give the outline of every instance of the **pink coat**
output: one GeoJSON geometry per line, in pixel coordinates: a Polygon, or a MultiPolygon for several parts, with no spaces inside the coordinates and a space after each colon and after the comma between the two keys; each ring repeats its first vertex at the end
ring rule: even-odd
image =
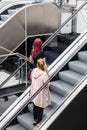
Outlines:
{"type": "MultiPolygon", "coordinates": [[[[32,84],[31,82],[30,96],[32,96],[43,84],[44,83],[47,81],[48,77],[48,75],[46,74],[47,73],[38,68],[37,68],[33,69],[33,70],[31,74],[31,78],[32,84]]],[[[47,87],[42,90],[33,100],[32,103],[33,101],[35,105],[40,107],[43,108],[44,108],[51,104],[50,93],[48,84],[47,87]]]]}

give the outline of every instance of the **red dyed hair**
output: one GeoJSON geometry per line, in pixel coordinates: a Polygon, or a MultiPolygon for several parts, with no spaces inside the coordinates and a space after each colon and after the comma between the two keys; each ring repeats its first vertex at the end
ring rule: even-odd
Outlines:
{"type": "Polygon", "coordinates": [[[39,55],[42,50],[42,40],[40,38],[36,38],[33,43],[31,54],[33,58],[37,57],[38,55],[38,53],[39,55]]]}

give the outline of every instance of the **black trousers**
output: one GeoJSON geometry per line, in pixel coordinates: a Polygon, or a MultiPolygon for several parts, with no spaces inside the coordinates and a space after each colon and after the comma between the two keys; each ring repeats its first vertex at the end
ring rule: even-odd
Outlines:
{"type": "Polygon", "coordinates": [[[44,108],[39,107],[33,104],[33,111],[34,121],[38,122],[38,123],[42,120],[43,114],[43,112],[44,108]]]}

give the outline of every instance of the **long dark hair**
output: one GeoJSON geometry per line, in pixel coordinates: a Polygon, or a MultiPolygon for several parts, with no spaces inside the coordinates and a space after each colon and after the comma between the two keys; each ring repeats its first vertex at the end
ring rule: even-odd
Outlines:
{"type": "Polygon", "coordinates": [[[39,55],[42,50],[42,40],[40,38],[36,38],[33,43],[32,49],[31,52],[32,57],[35,58],[38,56],[38,53],[39,55]]]}

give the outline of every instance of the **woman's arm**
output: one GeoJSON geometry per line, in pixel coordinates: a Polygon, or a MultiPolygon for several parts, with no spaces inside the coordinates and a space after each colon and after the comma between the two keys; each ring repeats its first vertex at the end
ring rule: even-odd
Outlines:
{"type": "Polygon", "coordinates": [[[32,62],[33,62],[33,59],[31,54],[29,57],[29,61],[32,62]]]}

